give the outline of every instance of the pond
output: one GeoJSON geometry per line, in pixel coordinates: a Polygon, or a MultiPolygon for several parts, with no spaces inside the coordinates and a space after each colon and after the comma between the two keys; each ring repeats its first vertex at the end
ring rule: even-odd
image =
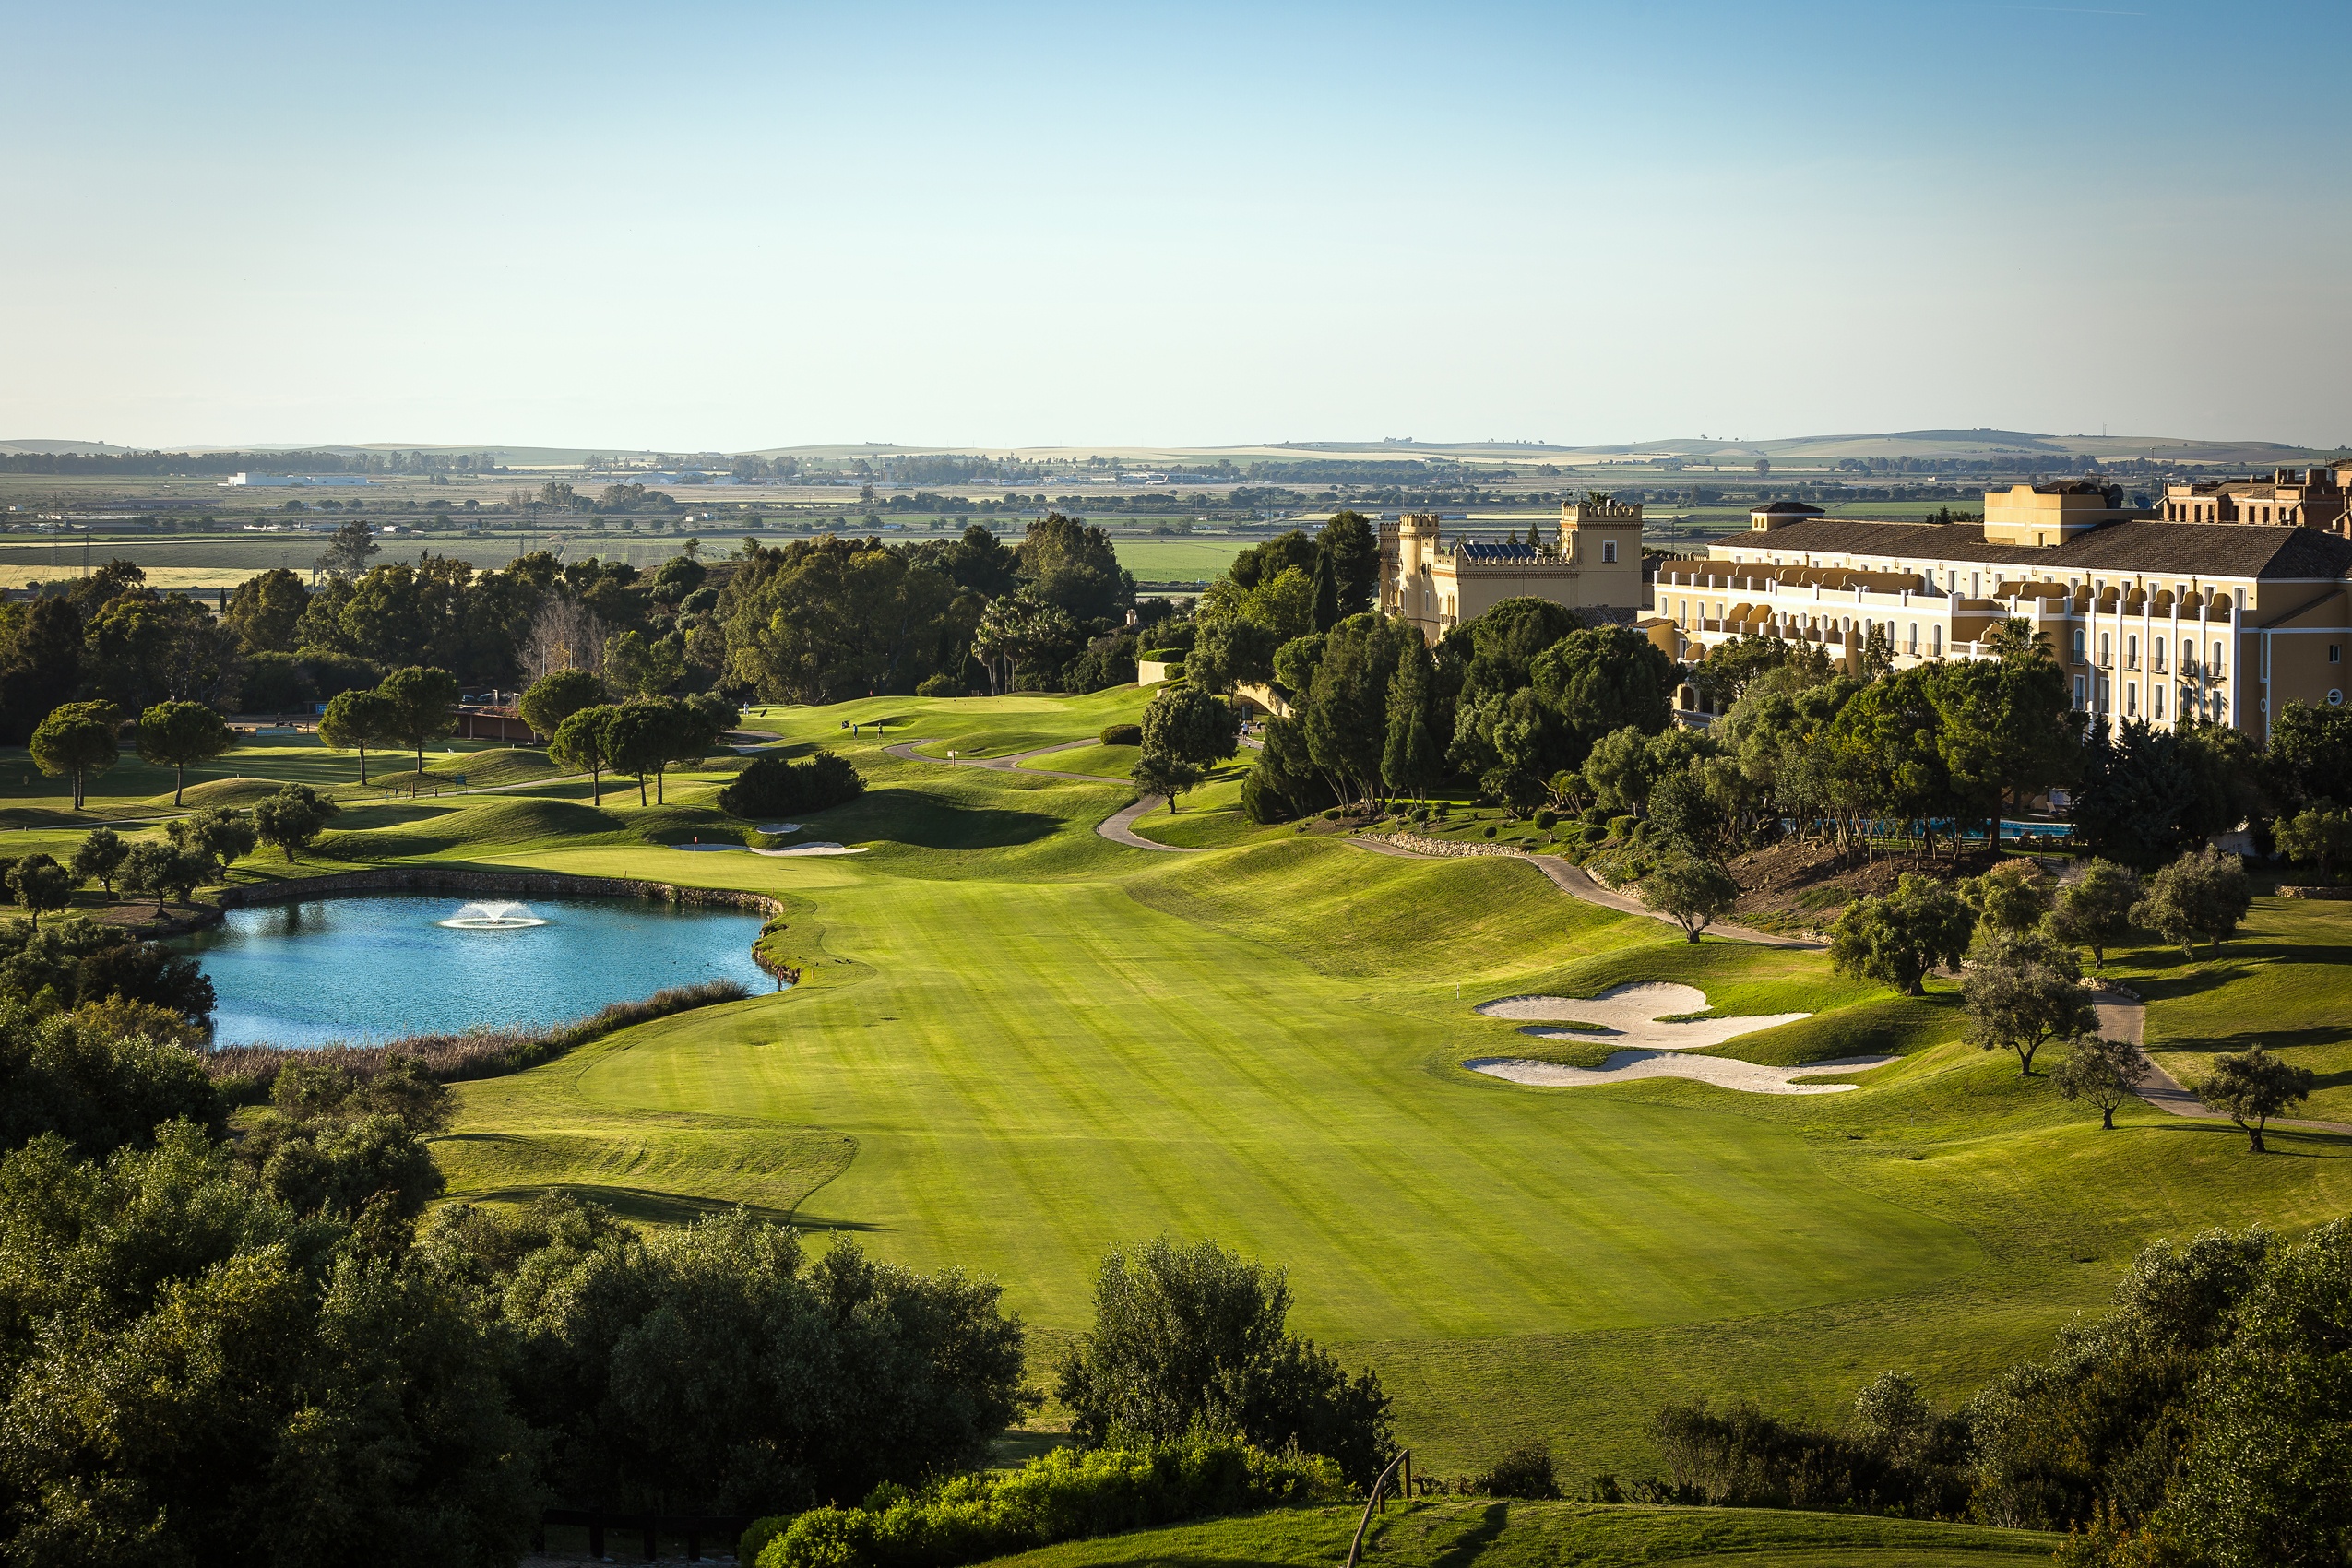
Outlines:
{"type": "Polygon", "coordinates": [[[215,1040],[223,1045],[315,1046],[335,1041],[363,1043],[427,1032],[457,1032],[475,1025],[531,1026],[576,1018],[614,1002],[643,998],[666,987],[731,978],[756,992],[773,987],[750,955],[764,921],[757,913],[623,898],[554,898],[473,903],[445,893],[322,898],[229,911],[223,923],[172,944],[198,959],[216,988],[215,1040]]]}

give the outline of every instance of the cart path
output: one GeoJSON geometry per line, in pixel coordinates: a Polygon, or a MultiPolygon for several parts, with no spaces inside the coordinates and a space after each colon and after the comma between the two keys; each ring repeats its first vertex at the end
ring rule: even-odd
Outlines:
{"type": "MultiPolygon", "coordinates": [[[[2137,1092],[2140,1099],[2154,1107],[2178,1116],[2205,1121],[2229,1122],[2228,1116],[2206,1108],[2194,1093],[2150,1058],[2150,1081],[2137,1092]]],[[[2105,1038],[2124,1040],[2144,1049],[2145,1004],[2103,989],[2093,1002],[2099,1030],[2105,1038]]],[[[2265,1126],[2352,1135],[2352,1124],[2327,1121],[2272,1118],[2265,1126]]]]}
{"type": "MultiPolygon", "coordinates": [[[[1671,916],[1651,909],[1637,899],[1600,886],[1583,869],[1557,857],[1505,850],[1495,856],[1528,863],[1563,892],[1585,902],[1619,912],[1657,920],[1680,931],[1682,927],[1671,916]]],[[[1810,951],[1825,951],[1825,944],[1769,933],[1718,920],[1704,929],[1706,934],[1773,947],[1810,951]]],[[[1467,859],[1479,857],[1445,857],[1431,855],[1375,836],[1352,837],[1345,841],[1372,852],[1414,859],[1467,859]]]]}

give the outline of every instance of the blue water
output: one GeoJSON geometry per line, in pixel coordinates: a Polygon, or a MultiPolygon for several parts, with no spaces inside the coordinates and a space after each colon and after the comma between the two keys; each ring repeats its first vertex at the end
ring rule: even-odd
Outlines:
{"type": "Polygon", "coordinates": [[[469,930],[442,926],[469,900],[445,893],[327,898],[230,911],[223,924],[172,944],[200,960],[216,989],[215,1039],[218,1043],[315,1046],[339,1040],[360,1043],[425,1032],[457,1032],[475,1025],[536,1025],[579,1017],[613,1002],[643,998],[664,987],[732,978],[756,992],[773,988],[749,953],[763,922],[757,914],[621,898],[530,899],[528,912],[547,923],[517,929],[469,930]]]}

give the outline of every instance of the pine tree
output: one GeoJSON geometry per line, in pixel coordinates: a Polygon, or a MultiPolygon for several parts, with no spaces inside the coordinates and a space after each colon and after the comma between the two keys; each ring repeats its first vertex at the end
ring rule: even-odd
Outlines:
{"type": "Polygon", "coordinates": [[[1397,668],[1389,688],[1382,774],[1392,794],[1419,798],[1438,774],[1440,750],[1431,723],[1434,706],[1434,666],[1425,640],[1408,624],[1396,624],[1409,640],[1399,649],[1397,668]]]}
{"type": "Polygon", "coordinates": [[[1314,594],[1313,615],[1315,629],[1319,632],[1326,632],[1340,620],[1338,587],[1333,553],[1329,549],[1317,551],[1313,578],[1314,594]]]}

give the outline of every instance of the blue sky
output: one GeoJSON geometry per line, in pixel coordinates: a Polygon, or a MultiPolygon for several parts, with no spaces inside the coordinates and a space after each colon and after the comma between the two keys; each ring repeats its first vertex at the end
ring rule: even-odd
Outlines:
{"type": "Polygon", "coordinates": [[[0,4],[12,64],[0,108],[0,434],[170,445],[319,441],[477,442],[727,449],[861,439],[922,445],[1209,444],[1402,435],[1594,442],[1954,425],[2352,442],[2351,134],[2340,86],[2352,8],[2110,5],[790,7],[429,5],[336,7],[0,4]]]}

